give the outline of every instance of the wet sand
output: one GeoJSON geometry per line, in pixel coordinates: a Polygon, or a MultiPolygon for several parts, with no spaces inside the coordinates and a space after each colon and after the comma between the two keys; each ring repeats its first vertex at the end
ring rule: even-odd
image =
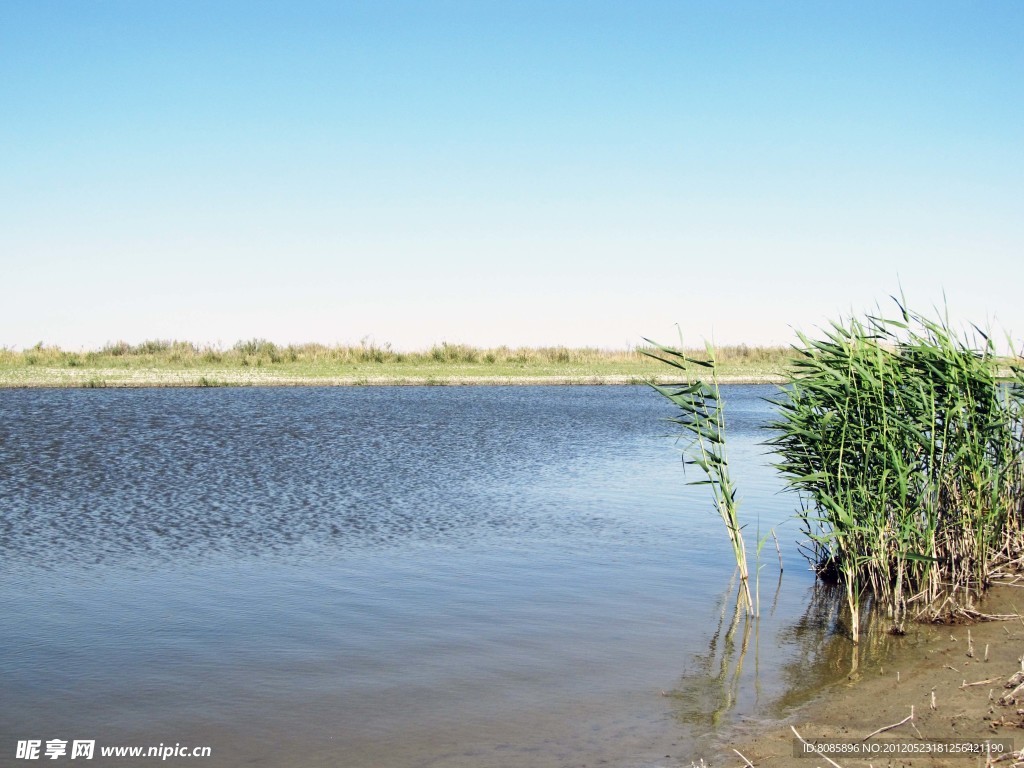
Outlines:
{"type": "Polygon", "coordinates": [[[1017,764],[1011,755],[995,763],[980,753],[965,753],[962,746],[947,746],[948,742],[969,744],[998,739],[1006,742],[1002,754],[1024,749],[1024,687],[1014,695],[1014,674],[1024,669],[1024,623],[1017,608],[1024,607],[1024,588],[1003,585],[996,587],[978,608],[988,614],[1018,614],[1010,620],[921,627],[919,641],[870,666],[853,671],[785,719],[771,724],[749,721],[722,735],[709,766],[746,766],[746,759],[758,767],[791,766],[809,768],[816,766],[922,766],[960,768],[991,765],[1010,766],[1017,764]],[[831,753],[831,763],[819,754],[797,755],[799,745],[793,727],[803,739],[858,742],[859,755],[831,753]],[[869,737],[874,731],[898,723],[902,724],[869,737]]]}

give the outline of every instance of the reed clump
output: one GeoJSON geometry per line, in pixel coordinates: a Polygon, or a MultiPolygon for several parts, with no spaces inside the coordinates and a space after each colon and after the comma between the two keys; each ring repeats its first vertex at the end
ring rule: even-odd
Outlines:
{"type": "Polygon", "coordinates": [[[947,318],[935,319],[913,311],[897,299],[895,317],[870,316],[834,322],[821,339],[800,335],[790,381],[777,401],[778,414],[771,443],[779,456],[778,468],[802,497],[801,519],[810,543],[806,553],[820,576],[837,581],[844,590],[854,642],[858,640],[861,608],[874,606],[886,610],[894,632],[902,632],[911,605],[932,619],[968,610],[974,597],[990,583],[995,568],[1024,551],[1022,532],[1024,377],[1016,366],[1012,383],[1000,379],[1004,363],[991,339],[977,328],[972,336],[955,332],[947,318]]]}

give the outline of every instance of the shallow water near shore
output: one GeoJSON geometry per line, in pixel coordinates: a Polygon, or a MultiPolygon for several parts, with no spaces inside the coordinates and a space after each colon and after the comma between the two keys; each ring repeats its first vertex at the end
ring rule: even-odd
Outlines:
{"type": "Polygon", "coordinates": [[[784,493],[761,448],[771,386],[726,386],[732,461],[753,560],[757,533],[776,527],[787,566],[781,580],[773,542],[761,550],[760,622],[734,622],[731,551],[706,489],[687,485],[671,425],[672,408],[648,388],[583,386],[324,389],[42,390],[0,392],[0,766],[13,763],[17,740],[94,739],[100,745],[211,746],[205,765],[486,766],[685,765],[708,749],[707,733],[742,718],[769,718],[844,671],[832,658],[844,641],[833,636],[828,608],[815,608],[812,575],[795,550],[794,498],[784,493]]]}

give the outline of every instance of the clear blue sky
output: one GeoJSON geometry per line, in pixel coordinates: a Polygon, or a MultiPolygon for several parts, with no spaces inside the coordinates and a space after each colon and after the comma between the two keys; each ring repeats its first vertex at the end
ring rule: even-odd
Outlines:
{"type": "Polygon", "coordinates": [[[688,341],[781,343],[837,314],[869,307],[902,286],[913,303],[927,308],[946,294],[957,315],[1024,333],[1024,2],[488,2],[184,2],[2,0],[0,4],[0,345],[58,344],[72,348],[151,338],[350,342],[366,337],[411,349],[439,342],[624,346],[647,336],[672,341],[679,323],[688,341]]]}

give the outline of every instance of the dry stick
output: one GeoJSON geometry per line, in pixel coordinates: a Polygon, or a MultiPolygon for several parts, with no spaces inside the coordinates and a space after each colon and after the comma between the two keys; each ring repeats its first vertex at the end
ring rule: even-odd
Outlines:
{"type": "Polygon", "coordinates": [[[914,718],[914,708],[912,704],[911,709],[911,713],[909,716],[898,722],[887,726],[884,726],[874,731],[863,738],[862,741],[865,741],[878,734],[895,728],[905,724],[909,722],[912,723],[914,718]]]}
{"type": "Polygon", "coordinates": [[[969,687],[987,684],[994,682],[1000,679],[998,676],[992,678],[975,682],[967,684],[965,679],[960,687],[962,689],[969,687]]]}
{"type": "Polygon", "coordinates": [[[733,750],[745,763],[750,768],[756,768],[752,762],[736,749],[734,748],[733,750]]]}
{"type": "Polygon", "coordinates": [[[1015,688],[1009,693],[1006,694],[999,699],[999,704],[1006,705],[1015,704],[1024,697],[1024,682],[1015,688]]]}
{"type": "Polygon", "coordinates": [[[1014,619],[1021,618],[1016,614],[991,614],[983,613],[979,611],[971,609],[964,609],[960,611],[960,615],[976,621],[987,622],[996,622],[1009,621],[1014,619]]]}
{"type": "Polygon", "coordinates": [[[990,756],[987,760],[987,765],[994,765],[1005,760],[1016,759],[1016,753],[1007,753],[994,758],[990,756]]]}
{"type": "Polygon", "coordinates": [[[988,759],[992,765],[1006,760],[1014,760],[1014,766],[1019,765],[1019,760],[1024,759],[1024,749],[1016,752],[1009,752],[994,758],[990,755],[988,759]]]}
{"type": "Polygon", "coordinates": [[[974,655],[974,650],[973,645],[970,628],[967,632],[967,640],[968,644],[967,651],[966,655],[972,659],[974,655]]]}
{"type": "Polygon", "coordinates": [[[783,563],[778,539],[775,533],[774,528],[771,529],[771,531],[777,551],[779,562],[780,569],[780,573],[784,572],[783,571],[783,563]]]}
{"type": "Polygon", "coordinates": [[[804,739],[797,731],[793,725],[791,729],[798,739],[800,741],[805,745],[810,747],[818,754],[822,757],[829,763],[837,768],[843,768],[839,764],[832,760],[820,750],[817,746],[810,743],[804,739]]]}
{"type": "MultiPolygon", "coordinates": [[[[1019,621],[1024,625],[1024,617],[1021,616],[1020,612],[1017,608],[1015,604],[1011,602],[1011,606],[1016,614],[1019,621]]],[[[1024,666],[1024,662],[1022,662],[1022,666],[1024,666]]]]}
{"type": "MultiPolygon", "coordinates": [[[[1024,585],[1018,583],[1015,581],[1001,584],[1000,586],[1003,586],[1019,588],[1024,588],[1024,585]]],[[[993,574],[992,577],[994,579],[1004,579],[1011,578],[1008,574],[993,574]]],[[[1015,578],[1019,580],[1019,576],[1015,578]]]]}
{"type": "Polygon", "coordinates": [[[946,669],[947,668],[952,670],[955,672],[960,673],[960,670],[959,670],[952,666],[947,664],[948,665],[944,665],[946,669]]]}

